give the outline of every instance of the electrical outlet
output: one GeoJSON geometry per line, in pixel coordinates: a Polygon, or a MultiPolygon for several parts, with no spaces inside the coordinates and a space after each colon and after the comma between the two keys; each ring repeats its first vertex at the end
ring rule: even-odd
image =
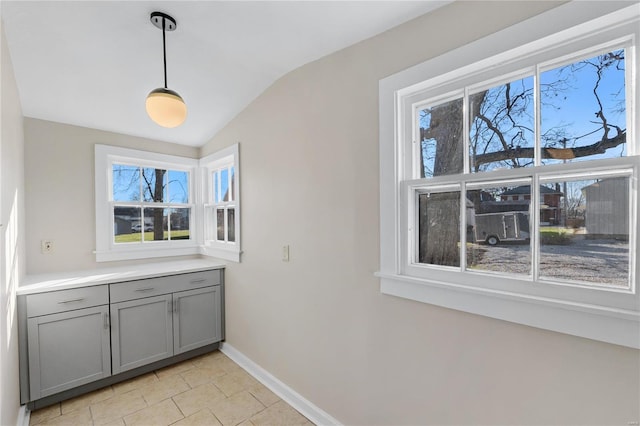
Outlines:
{"type": "Polygon", "coordinates": [[[289,252],[290,250],[289,245],[284,245],[282,248],[282,261],[284,262],[288,262],[289,260],[289,252]]]}
{"type": "Polygon", "coordinates": [[[41,251],[43,254],[50,253],[52,252],[53,248],[53,242],[50,240],[42,240],[41,243],[41,251]]]}

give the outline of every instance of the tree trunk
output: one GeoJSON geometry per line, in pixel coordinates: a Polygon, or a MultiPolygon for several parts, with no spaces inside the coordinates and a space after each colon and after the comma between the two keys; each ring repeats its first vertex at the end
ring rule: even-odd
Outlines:
{"type": "MultiPolygon", "coordinates": [[[[164,225],[163,221],[164,217],[163,210],[165,209],[159,208],[153,208],[153,221],[154,225],[153,236],[153,240],[164,240],[164,225]]],[[[164,176],[166,171],[161,169],[155,169],[155,176],[154,197],[154,202],[163,202],[164,176]]]]}
{"type": "MultiPolygon", "coordinates": [[[[460,192],[426,194],[419,196],[419,262],[439,265],[460,266],[460,250],[459,246],[460,236],[460,192]]],[[[431,125],[422,135],[424,139],[434,139],[436,143],[434,170],[434,176],[461,173],[463,169],[463,133],[462,100],[447,103],[431,110],[431,125]]]]}

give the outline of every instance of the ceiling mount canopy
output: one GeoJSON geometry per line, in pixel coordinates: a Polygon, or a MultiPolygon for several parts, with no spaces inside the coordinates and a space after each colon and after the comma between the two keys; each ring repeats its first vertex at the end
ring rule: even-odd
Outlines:
{"type": "Polygon", "coordinates": [[[151,91],[148,95],[146,101],[146,110],[150,118],[159,125],[164,127],[171,128],[176,127],[182,124],[186,118],[187,109],[183,99],[178,93],[167,88],[166,48],[165,33],[176,29],[177,25],[174,18],[162,12],[151,12],[150,19],[153,25],[162,30],[163,38],[164,87],[158,88],[151,91]]]}

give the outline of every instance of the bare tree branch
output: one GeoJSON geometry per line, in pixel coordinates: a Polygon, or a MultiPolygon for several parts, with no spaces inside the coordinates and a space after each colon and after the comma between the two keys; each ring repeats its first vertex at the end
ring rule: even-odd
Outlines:
{"type": "MultiPolygon", "coordinates": [[[[609,149],[614,148],[622,144],[626,143],[626,133],[622,132],[612,138],[604,139],[590,145],[583,146],[572,148],[542,148],[542,159],[564,159],[579,158],[604,153],[609,149]]],[[[534,148],[525,148],[517,147],[515,148],[476,155],[474,167],[477,167],[483,164],[508,160],[515,158],[534,158],[534,148]]]]}

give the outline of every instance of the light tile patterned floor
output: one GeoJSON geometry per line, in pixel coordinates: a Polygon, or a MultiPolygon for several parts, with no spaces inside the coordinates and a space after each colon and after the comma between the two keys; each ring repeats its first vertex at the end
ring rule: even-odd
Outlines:
{"type": "Polygon", "coordinates": [[[311,422],[261,384],[221,352],[217,351],[175,365],[38,410],[31,412],[30,425],[101,425],[190,426],[194,425],[229,426],[296,425],[313,426],[311,422]]]}

